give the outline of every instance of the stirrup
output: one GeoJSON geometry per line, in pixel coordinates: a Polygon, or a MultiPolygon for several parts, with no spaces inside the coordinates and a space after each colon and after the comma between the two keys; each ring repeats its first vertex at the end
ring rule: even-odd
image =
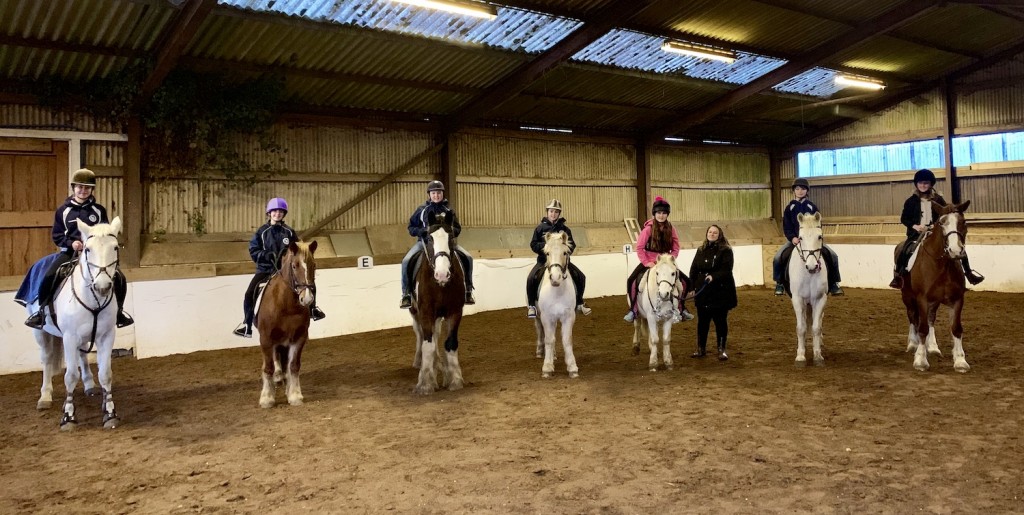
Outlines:
{"type": "Polygon", "coordinates": [[[984,281],[985,277],[973,270],[968,270],[965,274],[967,281],[972,285],[976,285],[984,281]]]}
{"type": "Polygon", "coordinates": [[[841,296],[845,294],[845,293],[842,289],[838,284],[833,284],[829,289],[828,293],[831,295],[836,296],[841,296]]]}
{"type": "Polygon", "coordinates": [[[898,289],[902,289],[903,285],[903,278],[900,276],[894,276],[893,280],[890,282],[889,287],[891,288],[898,289]]]}
{"type": "Polygon", "coordinates": [[[576,310],[583,314],[584,316],[588,316],[592,313],[592,309],[584,303],[580,303],[576,308],[576,310]]]}
{"type": "Polygon", "coordinates": [[[237,336],[245,338],[251,338],[252,336],[251,328],[243,322],[232,332],[237,336]]]}
{"type": "Polygon", "coordinates": [[[400,309],[410,309],[412,306],[412,300],[411,295],[407,294],[402,296],[400,307],[400,309]]]}
{"type": "Polygon", "coordinates": [[[322,310],[316,306],[311,307],[311,319],[314,321],[318,321],[324,319],[326,316],[322,310]]]}
{"type": "Polygon", "coordinates": [[[631,310],[623,317],[623,320],[627,322],[631,322],[635,321],[635,317],[636,317],[635,313],[631,310]]]}
{"type": "Polygon", "coordinates": [[[464,305],[474,305],[476,302],[472,292],[472,290],[467,290],[466,292],[464,305]]]}
{"type": "Polygon", "coordinates": [[[527,317],[531,319],[533,319],[537,317],[537,311],[535,307],[533,306],[528,306],[528,312],[527,317]]]}
{"type": "Polygon", "coordinates": [[[121,328],[133,325],[135,320],[129,315],[122,311],[117,312],[117,319],[116,324],[117,328],[121,328]]]}
{"type": "Polygon", "coordinates": [[[42,308],[34,313],[24,322],[26,326],[36,329],[43,329],[45,325],[45,317],[42,308]]]}

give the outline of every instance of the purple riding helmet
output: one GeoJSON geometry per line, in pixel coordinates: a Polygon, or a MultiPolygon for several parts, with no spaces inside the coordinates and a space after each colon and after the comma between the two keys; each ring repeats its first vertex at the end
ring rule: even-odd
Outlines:
{"type": "Polygon", "coordinates": [[[285,211],[286,214],[288,210],[287,202],[282,198],[276,198],[271,198],[266,207],[266,213],[269,214],[272,210],[279,209],[285,211]]]}

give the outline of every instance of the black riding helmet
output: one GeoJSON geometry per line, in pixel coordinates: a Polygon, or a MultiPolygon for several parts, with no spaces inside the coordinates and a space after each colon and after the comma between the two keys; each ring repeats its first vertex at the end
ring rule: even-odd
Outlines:
{"type": "Polygon", "coordinates": [[[915,173],[914,180],[915,184],[919,182],[926,181],[930,182],[933,187],[936,182],[936,178],[934,174],[931,170],[927,169],[920,169],[915,173]]]}
{"type": "Polygon", "coordinates": [[[810,189],[809,182],[804,178],[798,178],[794,180],[794,181],[791,187],[791,191],[798,187],[802,187],[808,190],[810,189]]]}
{"type": "Polygon", "coordinates": [[[427,191],[428,193],[434,191],[445,191],[445,186],[441,181],[437,180],[433,180],[428,183],[427,191]]]}

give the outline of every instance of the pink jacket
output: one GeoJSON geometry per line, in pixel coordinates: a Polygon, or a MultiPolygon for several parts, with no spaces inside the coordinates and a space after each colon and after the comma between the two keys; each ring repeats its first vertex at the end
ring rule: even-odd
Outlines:
{"type": "MultiPolygon", "coordinates": [[[[645,224],[638,236],[636,247],[638,256],[641,263],[648,267],[652,266],[657,260],[659,253],[646,250],[648,242],[651,236],[653,219],[649,219],[645,224]]],[[[679,239],[676,231],[673,225],[672,230],[672,247],[669,254],[677,258],[680,250],[679,239]]]]}

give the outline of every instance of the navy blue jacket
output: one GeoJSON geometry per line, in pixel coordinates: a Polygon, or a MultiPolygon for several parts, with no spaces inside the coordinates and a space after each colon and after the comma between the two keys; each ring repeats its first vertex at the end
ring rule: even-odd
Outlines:
{"type": "Polygon", "coordinates": [[[257,272],[266,273],[276,272],[279,268],[281,258],[291,242],[299,241],[295,231],[282,221],[273,225],[266,223],[257,230],[249,244],[249,254],[257,266],[257,272]]]}
{"type": "Polygon", "coordinates": [[[73,196],[69,196],[55,213],[55,218],[52,231],[52,239],[62,253],[73,254],[72,243],[83,239],[78,224],[83,223],[88,226],[92,226],[98,223],[109,223],[106,209],[95,201],[95,197],[91,196],[83,203],[79,204],[73,196]]]}
{"type": "Polygon", "coordinates": [[[563,231],[567,236],[570,255],[575,250],[576,246],[571,231],[565,225],[565,218],[560,218],[553,223],[545,217],[535,229],[531,242],[531,249],[538,254],[537,262],[542,265],[547,261],[544,253],[545,239],[545,234],[552,232],[563,231]]]}
{"type": "Polygon", "coordinates": [[[454,211],[449,206],[449,201],[445,199],[440,202],[436,203],[429,201],[417,208],[409,219],[408,230],[410,236],[421,238],[425,237],[428,226],[427,220],[432,216],[435,217],[442,213],[452,222],[453,236],[458,237],[461,232],[461,226],[454,211]]]}
{"type": "Polygon", "coordinates": [[[790,201],[783,213],[783,231],[788,241],[799,236],[799,223],[796,217],[800,214],[814,214],[819,212],[818,207],[805,197],[801,200],[794,199],[790,201]]]}

